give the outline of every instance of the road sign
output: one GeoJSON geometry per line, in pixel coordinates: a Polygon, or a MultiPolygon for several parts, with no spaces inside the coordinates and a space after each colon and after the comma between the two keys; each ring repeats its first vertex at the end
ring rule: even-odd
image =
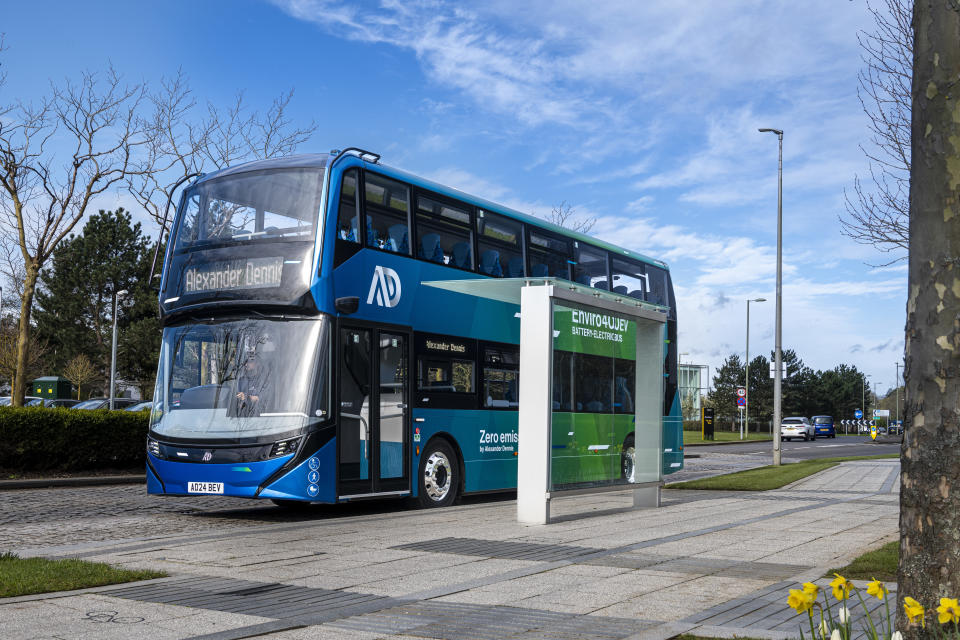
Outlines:
{"type": "Polygon", "coordinates": [[[737,400],[737,406],[740,407],[746,407],[746,398],[744,397],[738,397],[737,400]]]}
{"type": "Polygon", "coordinates": [[[870,435],[873,440],[875,440],[877,436],[877,428],[874,424],[870,429],[870,435]]]}
{"type": "Polygon", "coordinates": [[[737,397],[745,397],[746,395],[746,389],[742,387],[737,387],[736,392],[737,397]]]}
{"type": "MultiPolygon", "coordinates": [[[[775,363],[771,362],[769,366],[769,376],[771,379],[775,378],[775,363]]],[[[781,379],[787,378],[787,370],[786,363],[782,362],[781,365],[781,379]]]]}
{"type": "Polygon", "coordinates": [[[855,418],[859,420],[859,419],[863,418],[863,411],[860,409],[856,409],[854,413],[855,418]]]}
{"type": "Polygon", "coordinates": [[[875,409],[873,413],[875,418],[880,417],[889,417],[890,413],[890,409],[875,409]]]}

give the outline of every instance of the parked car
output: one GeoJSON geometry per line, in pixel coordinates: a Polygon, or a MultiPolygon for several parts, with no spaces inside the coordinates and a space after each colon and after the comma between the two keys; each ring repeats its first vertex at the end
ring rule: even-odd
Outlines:
{"type": "MultiPolygon", "coordinates": [[[[42,403],[43,399],[39,397],[31,396],[25,396],[23,406],[36,406],[42,403]]],[[[11,397],[4,397],[0,399],[0,406],[10,406],[12,401],[11,397]]]]}
{"type": "Polygon", "coordinates": [[[57,399],[47,399],[43,401],[43,406],[49,408],[71,408],[80,402],[79,400],[63,398],[57,399]]]}
{"type": "Polygon", "coordinates": [[[128,407],[123,410],[135,412],[152,410],[153,405],[153,401],[145,401],[128,407]]]}
{"type": "Polygon", "coordinates": [[[835,438],[836,434],[834,422],[832,416],[822,415],[812,416],[811,420],[813,424],[816,436],[822,436],[830,438],[835,438]]]}
{"type": "MultiPolygon", "coordinates": [[[[92,398],[74,405],[73,409],[89,410],[102,409],[109,409],[109,398],[92,398]]],[[[127,398],[114,398],[114,409],[125,409],[138,403],[138,400],[127,398]]]]}
{"type": "Polygon", "coordinates": [[[780,428],[781,440],[792,440],[795,438],[802,438],[804,441],[816,439],[816,434],[813,425],[807,417],[787,417],[782,420],[780,428]]]}

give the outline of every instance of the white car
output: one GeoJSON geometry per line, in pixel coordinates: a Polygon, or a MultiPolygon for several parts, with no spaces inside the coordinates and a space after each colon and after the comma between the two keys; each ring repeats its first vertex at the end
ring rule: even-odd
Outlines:
{"type": "Polygon", "coordinates": [[[810,440],[816,440],[815,428],[808,418],[804,417],[787,417],[782,420],[780,430],[781,440],[791,440],[795,438],[801,438],[805,441],[810,440]]]}

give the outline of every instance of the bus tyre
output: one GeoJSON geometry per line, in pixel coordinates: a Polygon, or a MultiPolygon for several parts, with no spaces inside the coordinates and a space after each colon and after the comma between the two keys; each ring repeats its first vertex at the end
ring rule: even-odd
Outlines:
{"type": "Polygon", "coordinates": [[[421,455],[418,475],[419,481],[418,500],[421,507],[444,507],[453,504],[457,497],[460,482],[458,461],[456,455],[449,444],[445,440],[437,439],[428,444],[421,455]]]}
{"type": "Polygon", "coordinates": [[[626,439],[623,446],[621,457],[621,478],[625,480],[629,483],[634,483],[636,475],[635,458],[635,451],[634,436],[630,435],[626,439]]]}

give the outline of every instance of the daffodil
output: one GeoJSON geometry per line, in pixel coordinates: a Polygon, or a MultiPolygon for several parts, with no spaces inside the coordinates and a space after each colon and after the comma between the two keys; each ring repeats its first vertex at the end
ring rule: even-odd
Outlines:
{"type": "Polygon", "coordinates": [[[883,583],[875,579],[867,585],[867,593],[870,595],[875,596],[878,600],[882,600],[888,592],[886,588],[883,583]]]}
{"type": "Polygon", "coordinates": [[[836,573],[833,573],[837,578],[829,583],[833,590],[833,594],[836,599],[841,601],[847,599],[852,588],[852,584],[845,578],[836,573]]]}
{"type": "Polygon", "coordinates": [[[913,598],[905,596],[903,604],[905,613],[912,624],[919,618],[923,627],[925,627],[925,611],[923,606],[913,598]]]}
{"type": "Polygon", "coordinates": [[[944,624],[950,622],[957,623],[960,619],[960,605],[958,605],[958,600],[954,598],[940,598],[940,606],[937,607],[938,617],[939,624],[944,624]]]}
{"type": "Polygon", "coordinates": [[[791,589],[789,593],[788,601],[788,605],[795,610],[798,614],[810,610],[816,599],[816,596],[803,590],[791,589]]]}
{"type": "Polygon", "coordinates": [[[813,583],[807,582],[802,585],[804,593],[812,594],[815,599],[819,593],[820,587],[813,583]]]}

